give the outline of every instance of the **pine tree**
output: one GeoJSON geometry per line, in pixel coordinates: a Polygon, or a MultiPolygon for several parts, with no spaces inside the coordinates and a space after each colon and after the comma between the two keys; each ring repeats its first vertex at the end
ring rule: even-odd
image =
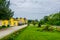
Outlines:
{"type": "Polygon", "coordinates": [[[9,8],[10,2],[10,0],[9,1],[5,0],[0,0],[0,20],[4,19],[2,20],[7,19],[11,19],[9,18],[13,17],[14,12],[11,12],[13,11],[9,8]]]}

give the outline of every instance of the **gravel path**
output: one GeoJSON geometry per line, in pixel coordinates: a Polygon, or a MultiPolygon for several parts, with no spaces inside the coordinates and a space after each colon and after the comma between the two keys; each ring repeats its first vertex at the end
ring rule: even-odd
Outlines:
{"type": "Polygon", "coordinates": [[[21,25],[23,26],[19,26],[11,27],[6,29],[0,30],[0,39],[14,32],[18,30],[26,27],[28,25],[21,25]]]}

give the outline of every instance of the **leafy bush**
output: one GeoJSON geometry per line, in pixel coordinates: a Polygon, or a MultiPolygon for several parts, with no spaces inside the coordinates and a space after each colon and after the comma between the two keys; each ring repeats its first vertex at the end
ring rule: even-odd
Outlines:
{"type": "Polygon", "coordinates": [[[48,24],[43,28],[43,31],[56,31],[56,28],[53,27],[48,24]]]}
{"type": "Polygon", "coordinates": [[[38,27],[41,27],[41,25],[42,24],[38,23],[38,27]]]}
{"type": "Polygon", "coordinates": [[[57,26],[56,31],[60,32],[60,27],[58,27],[57,26]]]}
{"type": "Polygon", "coordinates": [[[7,27],[10,27],[10,25],[7,25],[7,27]]]}
{"type": "Polygon", "coordinates": [[[2,27],[3,26],[0,26],[0,30],[2,27]]]}
{"type": "Polygon", "coordinates": [[[2,28],[6,28],[6,26],[4,25],[2,25],[2,28]]]}
{"type": "Polygon", "coordinates": [[[52,14],[48,16],[46,16],[42,19],[40,21],[41,24],[43,24],[47,23],[51,25],[53,25],[60,26],[60,12],[57,13],[53,14],[52,14]]]}
{"type": "Polygon", "coordinates": [[[50,25],[47,24],[43,29],[43,30],[48,31],[49,31],[49,29],[50,25]]]}
{"type": "Polygon", "coordinates": [[[52,27],[49,27],[49,31],[54,31],[56,30],[52,27]]]}

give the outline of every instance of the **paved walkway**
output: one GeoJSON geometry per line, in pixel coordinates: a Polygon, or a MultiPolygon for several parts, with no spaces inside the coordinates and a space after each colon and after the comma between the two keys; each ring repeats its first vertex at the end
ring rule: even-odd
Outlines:
{"type": "Polygon", "coordinates": [[[28,25],[21,25],[23,26],[19,26],[11,27],[6,29],[0,30],[0,39],[14,32],[18,30],[26,27],[28,25]]]}

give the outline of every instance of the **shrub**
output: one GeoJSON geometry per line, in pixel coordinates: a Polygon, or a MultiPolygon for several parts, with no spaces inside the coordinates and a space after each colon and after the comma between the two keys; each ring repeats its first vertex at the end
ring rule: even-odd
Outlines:
{"type": "Polygon", "coordinates": [[[60,27],[58,27],[57,26],[56,31],[60,32],[60,27]]]}
{"type": "Polygon", "coordinates": [[[6,28],[6,26],[4,25],[2,25],[2,28],[6,28]]]}
{"type": "Polygon", "coordinates": [[[7,25],[7,27],[10,27],[10,25],[7,25]]]}
{"type": "Polygon", "coordinates": [[[47,24],[43,29],[43,30],[48,31],[49,31],[49,29],[50,25],[47,24]]]}
{"type": "Polygon", "coordinates": [[[2,27],[3,26],[0,26],[0,30],[2,27]]]}
{"type": "Polygon", "coordinates": [[[45,31],[56,31],[56,28],[51,26],[52,25],[47,25],[42,29],[45,31]]]}
{"type": "Polygon", "coordinates": [[[53,27],[49,27],[49,31],[54,31],[54,28],[53,27]]]}
{"type": "Polygon", "coordinates": [[[41,25],[42,24],[38,23],[38,27],[41,27],[41,25]]]}

